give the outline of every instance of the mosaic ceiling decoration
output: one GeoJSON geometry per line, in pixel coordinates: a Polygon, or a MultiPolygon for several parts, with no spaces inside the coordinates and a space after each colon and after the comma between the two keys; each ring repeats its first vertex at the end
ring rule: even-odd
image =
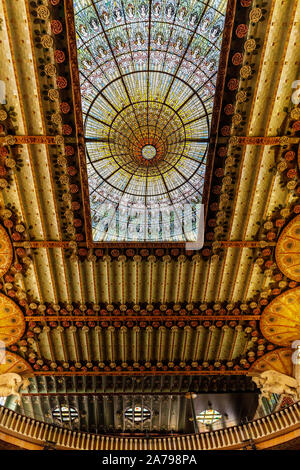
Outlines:
{"type": "Polygon", "coordinates": [[[134,240],[147,241],[196,239],[199,206],[202,200],[208,143],[227,0],[181,1],[168,0],[147,2],[138,0],[97,1],[93,0],[74,0],[75,19],[86,148],[91,210],[94,241],[105,240],[134,240]]]}
{"type": "Polygon", "coordinates": [[[291,289],[276,297],[265,309],[262,315],[260,323],[261,330],[264,336],[272,343],[283,346],[291,346],[292,342],[299,339],[300,335],[300,317],[299,313],[300,305],[300,288],[298,287],[294,289],[291,289]]]}

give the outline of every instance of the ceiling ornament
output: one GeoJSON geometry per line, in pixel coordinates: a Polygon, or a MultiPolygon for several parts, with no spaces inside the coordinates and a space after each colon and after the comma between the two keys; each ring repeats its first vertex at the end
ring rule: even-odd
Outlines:
{"type": "Polygon", "coordinates": [[[13,252],[11,242],[9,237],[5,229],[0,225],[0,276],[2,277],[8,270],[12,262],[13,256],[13,252]]]}
{"type": "Polygon", "coordinates": [[[300,281],[300,261],[299,263],[300,255],[300,215],[298,215],[287,225],[281,234],[277,243],[276,248],[275,255],[277,264],[282,273],[291,279],[295,281],[300,281]]]}
{"type": "Polygon", "coordinates": [[[8,297],[0,293],[0,340],[4,342],[6,346],[13,344],[21,338],[24,332],[25,328],[25,322],[23,314],[19,307],[8,297]]]}
{"type": "Polygon", "coordinates": [[[9,351],[6,351],[5,363],[1,364],[0,362],[0,375],[11,372],[13,372],[21,375],[25,373],[25,374],[32,373],[32,369],[30,365],[21,357],[9,351]]]}
{"type": "Polygon", "coordinates": [[[290,346],[293,341],[300,338],[300,287],[289,290],[278,296],[265,308],[261,318],[260,325],[261,331],[265,338],[275,344],[282,346],[290,346]]]}
{"type": "Polygon", "coordinates": [[[274,370],[281,373],[285,374],[289,376],[293,376],[293,367],[291,358],[293,351],[289,348],[281,348],[276,350],[269,352],[254,362],[250,369],[250,372],[256,372],[260,373],[267,370],[274,370]]]}
{"type": "MultiPolygon", "coordinates": [[[[111,8],[93,1],[84,9],[81,2],[74,1],[75,17],[83,115],[84,120],[91,208],[94,240],[123,240],[122,224],[126,216],[119,211],[118,229],[115,225],[114,217],[110,217],[108,227],[104,229],[103,219],[109,205],[115,209],[130,204],[172,208],[174,220],[171,224],[170,234],[163,233],[159,227],[165,226],[154,211],[149,217],[154,230],[140,228],[134,238],[129,230],[124,239],[153,240],[186,240],[185,236],[178,225],[180,205],[189,203],[190,219],[194,218],[190,204],[200,203],[202,199],[212,112],[227,1],[207,2],[206,9],[203,2],[154,3],[138,2],[125,4],[118,2],[111,8]]],[[[147,222],[141,222],[143,228],[147,222]]]]}

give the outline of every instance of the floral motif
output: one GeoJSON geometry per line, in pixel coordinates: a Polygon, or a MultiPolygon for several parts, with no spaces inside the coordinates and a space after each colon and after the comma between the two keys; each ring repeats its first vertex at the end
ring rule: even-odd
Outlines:
{"type": "Polygon", "coordinates": [[[58,134],[55,138],[55,141],[57,145],[62,145],[64,144],[64,140],[63,136],[59,135],[58,134]]]}
{"type": "Polygon", "coordinates": [[[230,134],[230,126],[223,126],[221,129],[221,134],[224,136],[229,136],[230,134]]]}
{"type": "Polygon", "coordinates": [[[218,155],[221,157],[225,157],[227,154],[227,148],[225,147],[220,147],[218,150],[218,155]]]}
{"type": "Polygon", "coordinates": [[[54,64],[47,64],[46,66],[45,64],[44,70],[47,75],[51,77],[55,76],[56,74],[56,68],[54,64]]]}
{"type": "Polygon", "coordinates": [[[53,101],[55,101],[59,99],[59,91],[56,89],[49,89],[48,93],[48,97],[53,101]]]}
{"type": "Polygon", "coordinates": [[[299,131],[300,129],[300,120],[295,122],[294,122],[292,127],[294,131],[299,131]]]}
{"type": "Polygon", "coordinates": [[[285,153],[284,157],[286,161],[293,161],[295,158],[295,152],[293,151],[289,151],[285,153]]]}
{"type": "Polygon", "coordinates": [[[6,111],[3,109],[1,110],[0,111],[0,121],[4,121],[6,120],[8,116],[6,111]]]}
{"type": "Polygon", "coordinates": [[[300,118],[300,108],[294,108],[290,113],[291,118],[294,120],[299,120],[300,118]]]}
{"type": "Polygon", "coordinates": [[[247,97],[247,93],[244,91],[239,91],[236,96],[236,99],[238,103],[241,103],[246,101],[247,97]]]}
{"type": "Polygon", "coordinates": [[[231,104],[227,104],[224,109],[224,113],[227,115],[232,115],[234,112],[234,106],[231,104]]]}
{"type": "Polygon", "coordinates": [[[37,9],[37,14],[38,18],[44,20],[48,19],[50,15],[50,11],[49,10],[46,6],[43,5],[39,5],[37,9]]]}
{"type": "Polygon", "coordinates": [[[255,8],[253,9],[252,9],[249,16],[251,21],[255,23],[257,23],[262,17],[262,10],[259,8],[255,8]]]}
{"type": "Polygon", "coordinates": [[[246,41],[244,45],[244,49],[248,52],[253,52],[256,48],[256,43],[255,39],[250,39],[246,41]]]}
{"type": "Polygon", "coordinates": [[[65,54],[64,52],[60,50],[56,50],[54,53],[54,58],[57,63],[63,63],[65,60],[65,54]]]}
{"type": "Polygon", "coordinates": [[[239,85],[239,81],[237,79],[233,78],[229,80],[228,85],[227,85],[230,91],[233,91],[237,89],[239,85]]]}
{"type": "Polygon", "coordinates": [[[53,113],[51,117],[51,120],[54,124],[58,125],[62,123],[62,118],[60,114],[61,113],[53,113]]]}
{"type": "Polygon", "coordinates": [[[247,78],[251,75],[252,71],[251,66],[247,65],[246,65],[242,67],[240,71],[240,74],[242,78],[247,78]]]}
{"type": "Polygon", "coordinates": [[[224,169],[222,168],[217,168],[215,171],[215,175],[218,177],[222,177],[224,174],[224,169]]]}
{"type": "Polygon", "coordinates": [[[70,105],[66,102],[62,102],[60,105],[60,109],[63,114],[65,114],[69,113],[70,109],[70,105]]]}
{"type": "Polygon", "coordinates": [[[230,145],[238,145],[239,141],[239,138],[236,136],[232,136],[229,140],[230,145]]]}
{"type": "Polygon", "coordinates": [[[72,127],[70,125],[66,124],[64,124],[62,130],[63,134],[66,135],[70,135],[72,132],[72,127]]]}
{"type": "Polygon", "coordinates": [[[248,29],[247,25],[244,24],[240,24],[236,29],[236,35],[238,38],[242,38],[247,35],[248,31],[248,29]]]}
{"type": "Polygon", "coordinates": [[[239,125],[242,120],[242,116],[238,113],[236,113],[232,118],[232,123],[235,125],[239,125]]]}
{"type": "Polygon", "coordinates": [[[67,82],[66,78],[62,76],[58,76],[56,80],[56,81],[58,88],[62,89],[66,88],[67,84],[67,82]]]}
{"type": "Polygon", "coordinates": [[[65,148],[65,155],[68,156],[74,155],[75,152],[74,147],[67,145],[65,148]]]}
{"type": "Polygon", "coordinates": [[[41,43],[44,48],[48,48],[48,49],[52,47],[53,45],[53,38],[49,35],[46,34],[41,37],[41,43]]]}
{"type": "Polygon", "coordinates": [[[243,7],[247,7],[251,6],[252,0],[241,0],[241,6],[243,7]]]}
{"type": "Polygon", "coordinates": [[[238,52],[233,55],[232,60],[233,65],[237,66],[241,64],[243,61],[243,55],[240,53],[238,52]]]}

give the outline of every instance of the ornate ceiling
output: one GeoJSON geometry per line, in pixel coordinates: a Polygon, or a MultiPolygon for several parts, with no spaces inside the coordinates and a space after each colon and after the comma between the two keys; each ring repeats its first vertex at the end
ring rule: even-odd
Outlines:
{"type": "MultiPolygon", "coordinates": [[[[150,11],[168,15],[166,5],[159,10],[159,2],[152,2],[144,21],[133,22],[131,3],[136,15],[143,15],[139,2],[126,3],[122,20],[112,11],[107,18],[99,7],[105,2],[77,2],[57,0],[28,2],[0,0],[0,60],[5,66],[0,69],[1,90],[5,89],[5,103],[0,105],[0,205],[1,227],[0,254],[1,286],[0,339],[5,338],[10,357],[19,361],[36,375],[53,376],[62,381],[65,393],[74,393],[74,386],[66,379],[77,376],[116,376],[188,378],[245,381],[250,367],[257,367],[284,347],[288,351],[299,330],[297,321],[298,283],[300,190],[298,165],[300,117],[295,81],[298,77],[297,45],[299,39],[299,0],[267,1],[230,0],[226,2],[208,2],[210,7],[219,9],[217,25],[225,18],[223,35],[210,50],[215,58],[220,54],[218,73],[211,69],[211,84],[206,99],[193,82],[177,85],[185,77],[174,75],[178,60],[187,67],[196,67],[196,45],[187,50],[177,42],[179,36],[185,44],[198,38],[200,47],[207,48],[212,32],[199,39],[191,16],[193,2],[182,2],[183,26],[174,20],[175,41],[157,50],[173,57],[166,65],[154,61],[159,41],[165,42],[170,26],[166,20],[161,38],[149,36],[158,43],[151,49],[144,31],[156,31],[158,24],[150,11]],[[124,181],[131,181],[132,194],[143,195],[148,176],[160,182],[154,191],[161,195],[159,168],[164,165],[171,185],[173,172],[182,172],[182,189],[172,188],[175,199],[194,186],[205,204],[205,241],[202,250],[186,251],[184,242],[95,242],[94,206],[89,187],[98,171],[97,179],[114,203],[125,192],[124,181]],[[164,125],[167,133],[182,133],[191,118],[181,115],[182,127],[174,114],[190,95],[195,107],[187,106],[188,112],[200,112],[197,128],[186,131],[189,139],[200,138],[201,142],[188,142],[188,156],[179,143],[165,142],[164,125]],[[102,30],[94,32],[103,57],[97,56],[99,66],[94,73],[96,50],[88,57],[88,35],[99,25],[94,22],[75,42],[82,18],[91,23],[93,11],[101,17],[102,30]],[[137,123],[136,116],[157,120],[157,126],[149,136],[144,127],[139,128],[139,143],[130,136],[137,123]],[[125,178],[119,186],[111,186],[110,169],[104,160],[91,164],[103,155],[125,178]],[[153,72],[133,58],[133,54],[144,54],[149,50],[153,51],[153,72]],[[165,160],[167,152],[180,153],[180,161],[165,160]],[[107,124],[93,126],[94,117],[100,115],[107,124]],[[101,72],[94,87],[89,88],[92,75],[101,72]],[[140,104],[148,93],[148,107],[140,104]],[[296,300],[292,307],[288,299],[295,294],[296,300]],[[133,90],[132,76],[140,83],[133,90]],[[128,33],[133,42],[121,40],[128,33]],[[191,176],[197,167],[197,182],[191,176]],[[115,22],[110,31],[106,21],[115,22]],[[127,48],[123,56],[117,47],[127,48]],[[121,156],[119,149],[124,147],[127,153],[121,156]],[[278,307],[284,310],[282,322],[278,307]],[[111,153],[119,159],[112,162],[111,153]],[[161,110],[158,117],[156,100],[161,110]]],[[[199,67],[198,81],[207,72],[207,63],[199,67]]],[[[191,71],[190,80],[198,76],[191,71]]]]}

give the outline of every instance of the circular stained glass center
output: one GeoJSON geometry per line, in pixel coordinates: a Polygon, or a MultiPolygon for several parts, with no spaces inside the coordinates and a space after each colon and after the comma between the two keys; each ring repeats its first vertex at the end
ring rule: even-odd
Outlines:
{"type": "Polygon", "coordinates": [[[125,417],[131,421],[138,423],[138,422],[142,422],[150,418],[151,416],[151,412],[148,408],[138,405],[133,408],[132,407],[128,408],[125,412],[125,417]]]}
{"type": "Polygon", "coordinates": [[[156,155],[157,152],[155,147],[152,145],[146,145],[142,148],[141,152],[143,157],[144,158],[148,160],[149,160],[153,159],[156,155]]]}

